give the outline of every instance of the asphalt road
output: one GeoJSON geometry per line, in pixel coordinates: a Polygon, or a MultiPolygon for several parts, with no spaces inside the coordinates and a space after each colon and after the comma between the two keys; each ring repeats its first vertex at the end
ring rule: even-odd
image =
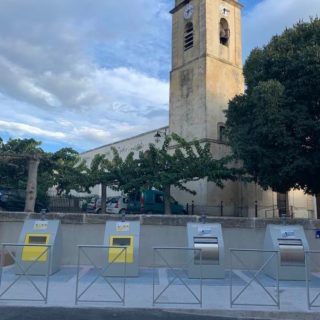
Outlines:
{"type": "Polygon", "coordinates": [[[51,308],[47,307],[41,308],[9,307],[0,307],[0,320],[235,320],[238,318],[226,318],[206,316],[195,315],[156,310],[142,310],[114,309],[88,309],[76,308],[72,309],[58,308],[51,308]]]}

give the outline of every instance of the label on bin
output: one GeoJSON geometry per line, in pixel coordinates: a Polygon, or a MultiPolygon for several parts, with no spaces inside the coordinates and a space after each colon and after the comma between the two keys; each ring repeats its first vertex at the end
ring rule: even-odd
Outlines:
{"type": "Polygon", "coordinates": [[[33,228],[35,230],[46,230],[48,227],[48,221],[44,221],[40,220],[39,221],[35,221],[33,228]]]}
{"type": "Polygon", "coordinates": [[[285,230],[287,231],[282,231],[281,236],[284,238],[293,237],[295,236],[295,232],[292,230],[285,230]]]}
{"type": "Polygon", "coordinates": [[[209,234],[213,233],[212,232],[212,228],[209,226],[199,226],[198,229],[198,233],[202,235],[209,234]]]}
{"type": "Polygon", "coordinates": [[[316,230],[316,239],[320,239],[320,230],[316,230]]]}
{"type": "Polygon", "coordinates": [[[130,225],[130,223],[128,222],[118,222],[116,225],[116,231],[119,232],[124,232],[129,231],[130,225]]]}

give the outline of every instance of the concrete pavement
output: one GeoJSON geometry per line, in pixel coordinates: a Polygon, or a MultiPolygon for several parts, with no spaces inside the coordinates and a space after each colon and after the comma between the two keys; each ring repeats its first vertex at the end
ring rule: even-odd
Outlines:
{"type": "MultiPolygon", "coordinates": [[[[162,319],[177,320],[181,319],[188,320],[201,319],[205,320],[235,319],[261,319],[320,320],[319,309],[315,308],[308,312],[306,289],[305,281],[280,281],[280,307],[279,311],[271,297],[276,298],[276,281],[262,274],[259,280],[267,292],[257,283],[253,282],[236,301],[239,305],[230,306],[230,273],[226,273],[226,279],[204,279],[201,292],[200,281],[196,279],[189,279],[185,273],[176,271],[181,278],[174,279],[174,272],[170,269],[162,268],[152,269],[144,268],[140,269],[139,277],[126,279],[124,303],[122,303],[124,284],[122,278],[102,278],[97,270],[89,266],[81,266],[78,287],[79,302],[75,305],[76,279],[77,268],[73,266],[64,267],[57,273],[50,277],[47,305],[42,301],[27,301],[23,299],[41,299],[41,295],[30,281],[26,277],[19,279],[12,266],[3,269],[0,290],[0,320],[14,319],[29,320],[43,319],[48,320],[70,320],[107,319],[145,320],[162,319]]],[[[233,273],[233,297],[236,297],[252,278],[247,272],[239,270],[233,273]]],[[[312,297],[315,297],[320,290],[320,276],[315,273],[310,284],[312,297]]],[[[32,280],[40,291],[45,295],[46,283],[46,278],[42,276],[30,276],[32,280]]]]}
{"type": "Polygon", "coordinates": [[[49,307],[24,307],[2,306],[0,309],[0,320],[87,320],[148,320],[234,320],[238,319],[247,320],[296,320],[319,320],[319,314],[298,314],[278,312],[276,313],[249,312],[237,311],[228,312],[224,315],[221,315],[221,312],[213,311],[206,311],[206,312],[190,310],[174,310],[152,309],[139,309],[99,308],[71,308],[49,307]]]}
{"type": "MultiPolygon", "coordinates": [[[[106,320],[104,319],[113,320],[168,320],[226,320],[226,318],[219,317],[206,315],[202,315],[179,313],[170,312],[162,310],[134,309],[91,309],[73,308],[75,309],[67,308],[42,308],[28,307],[30,308],[22,307],[0,307],[0,320],[16,320],[18,319],[25,320],[87,320],[91,319],[98,320],[106,320]]],[[[227,318],[228,320],[239,319],[237,318],[227,318]]]]}

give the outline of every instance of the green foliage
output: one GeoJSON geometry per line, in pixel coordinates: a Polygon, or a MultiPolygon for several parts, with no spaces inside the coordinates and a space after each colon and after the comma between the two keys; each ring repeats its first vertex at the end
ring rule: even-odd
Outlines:
{"type": "Polygon", "coordinates": [[[112,148],[113,155],[113,159],[111,160],[106,159],[105,155],[97,154],[92,161],[90,165],[88,173],[89,179],[89,183],[90,187],[100,184],[106,185],[115,190],[121,190],[126,193],[134,189],[134,186],[131,186],[131,181],[133,181],[137,172],[136,168],[137,164],[133,157],[133,153],[129,153],[129,154],[124,160],[120,157],[119,153],[116,148],[112,148]]]}
{"type": "Polygon", "coordinates": [[[244,170],[233,167],[231,164],[234,160],[234,156],[227,156],[220,159],[215,159],[213,154],[210,149],[210,143],[201,144],[199,141],[188,142],[176,134],[172,134],[173,140],[179,145],[175,149],[176,161],[179,167],[178,169],[182,174],[183,178],[180,183],[185,183],[191,181],[195,181],[206,178],[208,181],[212,181],[222,189],[224,181],[229,180],[234,181],[243,176],[243,179],[247,179],[244,175],[244,170]]]}
{"type": "Polygon", "coordinates": [[[52,177],[52,181],[51,186],[55,186],[59,195],[63,193],[68,194],[73,190],[80,192],[84,191],[89,192],[88,179],[88,172],[85,161],[82,160],[77,152],[71,148],[63,148],[58,151],[54,153],[49,155],[49,173],[52,177]]]}
{"type": "Polygon", "coordinates": [[[39,154],[43,155],[44,153],[42,149],[40,148],[41,142],[37,141],[33,139],[11,139],[5,144],[0,137],[0,177],[1,185],[8,186],[20,189],[25,189],[28,174],[27,169],[28,169],[27,164],[26,157],[32,155],[39,154]]]}
{"type": "Polygon", "coordinates": [[[223,187],[223,181],[229,179],[235,180],[242,171],[227,167],[232,159],[228,157],[218,160],[213,159],[210,149],[210,144],[202,145],[196,141],[189,143],[174,133],[172,136],[167,136],[162,147],[158,149],[154,144],[150,144],[148,151],[140,152],[138,158],[134,159],[134,153],[130,153],[125,159],[121,158],[116,148],[112,148],[113,156],[112,160],[106,159],[105,155],[97,154],[88,166],[80,157],[77,152],[70,148],[64,148],[54,153],[45,153],[40,147],[41,143],[32,139],[18,140],[10,140],[5,144],[0,138],[0,171],[2,184],[16,188],[25,189],[27,181],[27,160],[33,155],[37,154],[40,158],[40,163],[38,171],[38,199],[44,206],[47,202],[47,190],[54,186],[59,194],[69,194],[71,190],[90,192],[90,187],[101,184],[126,193],[154,188],[164,191],[166,200],[169,202],[171,185],[195,195],[195,191],[186,187],[187,182],[199,180],[205,178],[215,182],[218,186],[223,187]]]}
{"type": "Polygon", "coordinates": [[[218,186],[223,187],[223,181],[228,179],[235,180],[243,171],[227,167],[232,158],[228,157],[218,160],[213,159],[210,149],[210,144],[202,145],[196,141],[189,143],[174,133],[170,136],[167,136],[161,148],[157,148],[154,144],[149,144],[148,150],[139,153],[139,157],[135,160],[132,152],[123,160],[120,156],[117,150],[113,147],[113,158],[110,162],[102,155],[96,155],[91,163],[89,171],[90,181],[91,186],[98,184],[104,184],[116,190],[128,193],[147,190],[154,188],[164,192],[166,213],[170,215],[170,187],[173,186],[190,193],[195,194],[194,190],[189,189],[186,185],[187,182],[199,180],[205,178],[216,183],[218,186]]]}
{"type": "Polygon", "coordinates": [[[205,178],[216,183],[218,186],[223,187],[223,181],[230,179],[235,180],[242,171],[236,169],[228,168],[227,165],[232,159],[228,157],[220,160],[213,159],[209,143],[202,145],[196,141],[189,143],[175,133],[170,136],[167,136],[162,147],[159,149],[154,144],[150,144],[148,150],[139,153],[138,159],[133,159],[133,154],[130,154],[124,161],[120,160],[117,152],[113,162],[118,171],[117,180],[117,189],[127,192],[146,190],[153,188],[166,192],[170,186],[173,186],[195,195],[195,191],[186,187],[186,182],[195,181],[205,178]]]}
{"type": "Polygon", "coordinates": [[[5,144],[1,138],[0,148],[1,152],[2,155],[6,154],[7,155],[19,155],[17,154],[23,155],[28,154],[28,155],[32,154],[36,154],[43,153],[43,150],[40,148],[41,142],[37,141],[33,139],[11,139],[6,143],[5,144]]]}
{"type": "Polygon", "coordinates": [[[40,158],[40,164],[38,170],[38,179],[37,200],[44,206],[48,206],[47,190],[55,185],[59,194],[64,193],[68,194],[71,190],[82,191],[88,191],[87,180],[87,169],[84,161],[81,160],[77,152],[70,148],[64,148],[54,153],[46,153],[40,148],[41,142],[31,139],[11,139],[5,144],[0,137],[0,175],[1,185],[11,187],[18,189],[26,189],[28,174],[28,159],[37,154],[40,158]]]}
{"type": "Polygon", "coordinates": [[[320,193],[320,180],[316,178],[320,175],[320,43],[320,19],[314,19],[308,23],[300,22],[292,28],[285,31],[282,35],[274,37],[268,45],[261,49],[256,49],[252,51],[244,67],[244,72],[247,88],[244,95],[235,97],[229,104],[229,109],[227,113],[227,127],[229,140],[236,157],[243,160],[244,167],[264,189],[269,187],[278,192],[285,192],[292,188],[300,188],[309,193],[320,193]]]}

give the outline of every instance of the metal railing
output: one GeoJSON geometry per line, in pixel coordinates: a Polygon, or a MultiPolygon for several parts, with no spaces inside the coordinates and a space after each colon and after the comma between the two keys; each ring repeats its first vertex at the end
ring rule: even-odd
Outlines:
{"type": "Polygon", "coordinates": [[[320,287],[314,288],[314,290],[313,291],[310,285],[312,273],[312,268],[315,267],[320,271],[320,263],[314,259],[317,257],[320,262],[320,251],[306,251],[305,254],[305,260],[306,278],[307,298],[308,306],[309,310],[315,307],[319,308],[320,306],[320,287]]]}
{"type": "Polygon", "coordinates": [[[314,210],[309,209],[306,207],[290,206],[287,208],[280,208],[276,205],[268,207],[259,207],[258,210],[264,212],[264,218],[269,219],[279,218],[279,213],[282,209],[287,212],[286,213],[285,217],[289,219],[299,218],[298,214],[299,212],[303,212],[304,214],[302,218],[307,219],[311,219],[315,218],[315,214],[314,210]]]}
{"type": "Polygon", "coordinates": [[[208,205],[196,205],[195,206],[194,201],[192,201],[191,204],[187,203],[185,209],[186,207],[186,212],[188,215],[203,214],[213,216],[223,216],[224,214],[224,206],[223,201],[216,205],[206,206],[208,205]]]}
{"type": "Polygon", "coordinates": [[[264,218],[267,219],[273,219],[279,217],[279,211],[277,206],[273,206],[267,207],[263,206],[265,207],[259,207],[258,210],[260,211],[264,210],[264,218]]]}
{"type": "Polygon", "coordinates": [[[86,197],[66,196],[49,196],[48,199],[48,208],[50,212],[72,213],[82,213],[86,212],[86,209],[90,200],[94,196],[90,197],[86,197]]]}
{"type": "Polygon", "coordinates": [[[125,306],[126,282],[127,254],[127,248],[125,247],[114,246],[94,245],[79,245],[78,248],[77,273],[76,281],[76,285],[75,304],[78,304],[80,302],[87,302],[110,303],[121,303],[125,306]],[[85,299],[81,299],[96,282],[100,278],[104,280],[104,281],[118,299],[116,300],[101,300],[85,299]],[[80,280],[85,276],[80,277],[81,259],[81,253],[86,257],[91,266],[93,266],[93,270],[98,273],[90,283],[82,290],[79,289],[80,280]],[[124,263],[120,263],[123,267],[123,276],[111,277],[114,278],[122,278],[122,292],[115,287],[108,278],[111,278],[107,274],[108,269],[117,262],[118,258],[120,258],[124,253],[124,263]],[[104,267],[100,267],[99,265],[92,260],[94,260],[87,252],[88,249],[101,249],[103,257],[105,254],[105,259],[102,260],[107,262],[107,251],[111,249],[115,249],[119,251],[112,260],[104,265],[104,267]]]}
{"type": "Polygon", "coordinates": [[[231,308],[234,306],[261,306],[265,307],[267,306],[280,308],[279,274],[279,251],[264,250],[254,249],[230,249],[230,304],[231,308]],[[273,303],[271,304],[265,303],[237,302],[240,298],[253,284],[256,284],[258,288],[261,288],[265,294],[264,298],[269,297],[273,303]],[[263,275],[263,271],[267,266],[274,259],[276,259],[276,273],[275,286],[276,292],[275,297],[262,282],[259,278],[260,275],[263,275]],[[244,262],[243,259],[238,255],[242,253],[246,253],[253,254],[257,256],[259,254],[263,256],[263,262],[261,266],[258,270],[254,269],[253,267],[248,265],[248,262],[244,262]],[[245,271],[247,275],[239,276],[246,282],[245,286],[240,289],[234,297],[233,274],[237,274],[237,270],[245,271]],[[234,269],[234,257],[243,268],[239,269],[234,269]]]}
{"type": "MultiPolygon", "coordinates": [[[[51,245],[43,244],[23,244],[3,243],[1,246],[1,257],[0,280],[0,300],[15,301],[40,301],[46,304],[48,299],[49,282],[51,266],[51,245]],[[4,298],[14,286],[22,277],[28,280],[28,281],[40,296],[40,299],[24,298],[4,298]],[[27,247],[39,247],[44,248],[41,254],[27,264],[26,268],[21,264],[17,256],[16,256],[7,248],[25,248],[27,247]],[[48,255],[47,267],[45,276],[46,278],[44,291],[37,285],[35,279],[39,279],[38,275],[36,278],[30,274],[32,271],[32,267],[36,265],[44,255],[48,255]],[[3,280],[4,272],[4,265],[5,255],[6,251],[10,256],[13,261],[14,261],[16,269],[18,272],[17,277],[11,282],[2,290],[1,289],[5,281],[3,280]]],[[[30,296],[30,290],[25,294],[30,296]]],[[[19,294],[21,294],[21,290],[19,290],[19,294]]],[[[19,251],[19,255],[21,254],[19,251]]]]}
{"type": "Polygon", "coordinates": [[[154,247],[153,252],[153,305],[160,304],[179,304],[198,305],[202,308],[202,288],[203,284],[202,271],[202,253],[201,249],[190,248],[186,247],[154,247]],[[195,292],[187,282],[183,279],[182,274],[188,276],[187,272],[183,268],[179,268],[179,272],[176,266],[169,262],[167,258],[160,252],[171,252],[175,251],[186,252],[188,256],[186,265],[189,265],[194,259],[194,255],[197,251],[200,257],[198,267],[199,265],[200,270],[199,289],[199,293],[195,292]],[[182,285],[191,295],[194,298],[194,302],[178,301],[161,301],[160,299],[167,290],[174,285],[174,283],[177,279],[182,285]],[[160,258],[160,259],[165,266],[173,275],[172,279],[168,280],[168,284],[159,292],[161,293],[156,293],[155,275],[157,267],[156,266],[156,257],[160,258]]]}
{"type": "Polygon", "coordinates": [[[282,210],[286,212],[286,216],[288,219],[299,218],[310,219],[315,218],[313,210],[307,209],[307,207],[302,207],[292,206],[292,205],[287,208],[280,208],[276,205],[264,206],[257,201],[252,202],[246,205],[240,206],[227,206],[222,200],[215,205],[208,206],[206,205],[201,205],[195,204],[193,200],[191,203],[187,203],[185,207],[187,215],[205,215],[217,217],[224,217],[222,216],[231,217],[245,217],[249,216],[250,211],[255,217],[259,217],[267,219],[274,219],[279,218],[279,212],[282,210]]]}

